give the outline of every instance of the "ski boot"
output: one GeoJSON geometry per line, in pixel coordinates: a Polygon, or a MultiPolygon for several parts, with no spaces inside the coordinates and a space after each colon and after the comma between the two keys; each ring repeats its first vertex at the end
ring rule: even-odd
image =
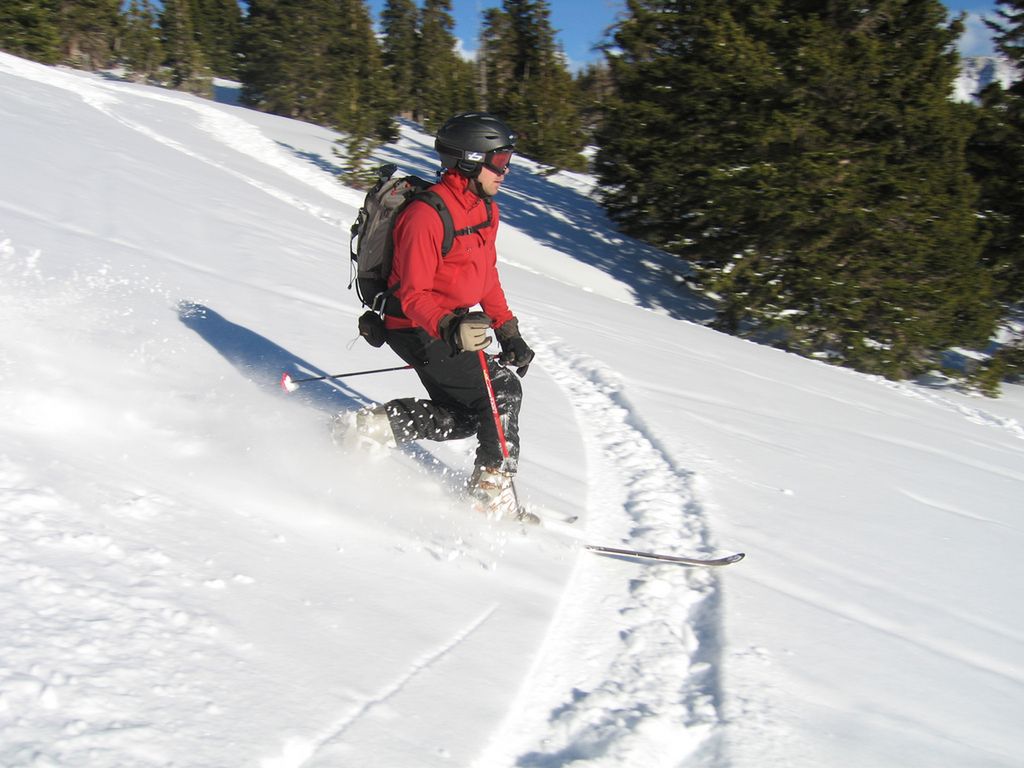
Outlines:
{"type": "Polygon", "coordinates": [[[356,411],[347,411],[336,414],[332,419],[331,434],[334,443],[344,449],[358,449],[374,455],[381,455],[397,445],[391,425],[384,406],[380,405],[360,409],[356,411]]]}
{"type": "Polygon", "coordinates": [[[540,518],[520,506],[512,481],[513,475],[496,468],[476,467],[467,484],[467,492],[472,501],[475,510],[491,519],[506,520],[514,520],[528,524],[540,524],[540,518]]]}

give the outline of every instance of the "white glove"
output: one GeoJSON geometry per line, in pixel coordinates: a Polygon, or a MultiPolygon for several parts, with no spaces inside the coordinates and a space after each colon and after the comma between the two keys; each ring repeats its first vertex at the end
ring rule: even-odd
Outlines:
{"type": "Polygon", "coordinates": [[[454,353],[463,352],[476,352],[490,346],[492,338],[487,334],[491,327],[491,320],[484,312],[476,311],[465,314],[461,317],[454,314],[447,315],[439,322],[439,331],[441,336],[448,344],[454,353]]]}

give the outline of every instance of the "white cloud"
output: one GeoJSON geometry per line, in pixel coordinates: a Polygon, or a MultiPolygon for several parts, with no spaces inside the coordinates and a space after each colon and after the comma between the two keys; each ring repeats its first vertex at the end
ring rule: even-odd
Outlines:
{"type": "Polygon", "coordinates": [[[464,41],[460,38],[456,36],[455,53],[461,58],[466,61],[473,61],[476,57],[476,50],[468,50],[464,41]]]}

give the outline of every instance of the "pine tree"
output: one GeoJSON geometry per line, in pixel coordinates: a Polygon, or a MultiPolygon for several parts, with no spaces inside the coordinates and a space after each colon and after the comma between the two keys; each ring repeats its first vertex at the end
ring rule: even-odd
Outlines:
{"type": "MultiPolygon", "coordinates": [[[[999,52],[1016,65],[1019,73],[1024,62],[1024,3],[1019,0],[994,0],[997,7],[996,19],[986,21],[987,26],[994,32],[994,42],[999,52]]],[[[1022,91],[1024,87],[1018,79],[1011,90],[1022,91]]]]}
{"type": "Polygon", "coordinates": [[[0,49],[16,55],[44,63],[54,63],[59,60],[61,53],[61,43],[57,28],[56,17],[52,3],[47,0],[8,0],[0,4],[0,49]]]}
{"type": "Polygon", "coordinates": [[[478,54],[480,61],[481,82],[480,86],[482,107],[489,111],[494,111],[498,105],[505,104],[509,99],[515,84],[514,73],[516,58],[515,40],[510,16],[499,8],[489,8],[484,11],[480,44],[478,54]]]}
{"type": "Polygon", "coordinates": [[[263,110],[335,128],[348,134],[343,141],[346,181],[359,180],[368,157],[381,140],[392,140],[397,134],[390,114],[394,101],[368,11],[363,0],[252,0],[243,36],[244,65],[241,69],[244,101],[263,110]]]}
{"type": "MultiPolygon", "coordinates": [[[[981,185],[981,210],[988,239],[984,253],[984,261],[992,271],[997,293],[1001,301],[1008,306],[1024,301],[1024,80],[1018,80],[1005,90],[995,82],[981,93],[977,127],[970,144],[972,168],[981,185]]],[[[1024,3],[1020,0],[997,0],[999,11],[997,20],[991,22],[997,50],[1024,73],[1024,3]]]]}
{"type": "Polygon", "coordinates": [[[252,0],[243,37],[245,63],[242,68],[243,98],[247,103],[266,111],[312,122],[330,123],[335,107],[338,89],[344,85],[337,79],[340,73],[335,47],[341,35],[341,22],[338,4],[335,0],[252,0]]]}
{"type": "Polygon", "coordinates": [[[609,188],[606,202],[612,216],[628,230],[693,260],[720,301],[719,325],[731,331],[758,335],[787,348],[898,378],[929,368],[945,346],[982,344],[992,329],[993,309],[987,277],[979,264],[973,188],[963,157],[969,119],[949,98],[957,66],[954,44],[960,25],[945,26],[945,8],[936,0],[878,0],[874,2],[787,0],[676,3],[629,0],[630,14],[614,33],[619,52],[608,57],[617,92],[602,131],[598,170],[609,188]]]}
{"type": "Polygon", "coordinates": [[[94,70],[111,65],[113,58],[113,48],[120,20],[119,9],[119,0],[57,0],[57,21],[58,31],[63,44],[63,59],[73,66],[94,70]]]}
{"type": "Polygon", "coordinates": [[[194,33],[196,41],[210,69],[214,75],[227,78],[237,77],[238,57],[242,19],[241,10],[237,0],[191,0],[194,33]]]}
{"type": "Polygon", "coordinates": [[[414,119],[420,122],[429,130],[434,130],[452,115],[471,109],[473,105],[465,103],[461,98],[457,84],[464,79],[466,70],[455,51],[456,40],[453,34],[454,22],[451,15],[451,0],[426,0],[420,13],[419,32],[419,43],[416,49],[414,69],[414,92],[415,98],[414,119]]]}
{"type": "Polygon", "coordinates": [[[541,59],[541,75],[530,80],[529,85],[524,91],[529,107],[523,120],[515,123],[523,130],[524,140],[520,151],[539,161],[556,167],[579,171],[587,170],[587,163],[581,152],[585,142],[581,113],[574,80],[567,67],[564,52],[559,48],[547,51],[541,59]]]}
{"type": "Polygon", "coordinates": [[[380,49],[375,37],[368,11],[362,0],[342,0],[342,27],[334,51],[339,69],[335,107],[330,118],[331,124],[349,135],[345,141],[346,182],[358,187],[368,187],[373,181],[373,171],[367,167],[371,154],[382,141],[397,139],[397,131],[391,119],[391,108],[395,101],[389,78],[383,66],[380,49]]]}
{"type": "Polygon", "coordinates": [[[452,114],[481,110],[481,105],[479,90],[479,70],[477,61],[473,59],[466,59],[457,54],[454,59],[451,87],[453,102],[452,114]]]}
{"type": "Polygon", "coordinates": [[[741,173],[738,181],[772,185],[757,196],[725,197],[723,203],[760,220],[758,238],[718,284],[731,295],[729,313],[774,328],[797,351],[830,355],[856,368],[902,378],[935,366],[939,352],[950,345],[983,345],[993,329],[994,312],[988,279],[979,263],[979,243],[974,207],[975,189],[966,171],[965,144],[970,126],[963,108],[949,99],[959,63],[954,46],[961,25],[944,26],[946,10],[939,1],[887,0],[867,2],[831,2],[825,11],[813,2],[782,3],[784,69],[788,75],[787,91],[772,129],[767,180],[758,170],[741,173]]]}
{"type": "Polygon", "coordinates": [[[238,72],[242,85],[241,98],[242,102],[264,111],[273,112],[286,102],[277,96],[274,92],[285,86],[280,76],[278,63],[288,48],[281,39],[285,34],[284,26],[288,18],[287,11],[281,14],[278,0],[249,0],[247,13],[243,21],[240,43],[242,61],[238,72]]]}
{"type": "Polygon", "coordinates": [[[136,77],[143,79],[151,79],[157,76],[164,57],[158,26],[158,14],[150,0],[132,0],[125,13],[120,50],[121,57],[128,68],[136,77]]]}
{"type": "Polygon", "coordinates": [[[417,26],[418,10],[413,0],[387,0],[381,15],[381,27],[383,35],[382,52],[382,62],[390,79],[395,101],[395,111],[411,118],[415,105],[415,62],[418,35],[417,26]]]}
{"type": "MultiPolygon", "coordinates": [[[[1018,80],[1006,89],[994,82],[981,93],[976,126],[969,145],[971,169],[980,186],[981,193],[979,206],[983,229],[987,237],[981,258],[992,274],[995,293],[1002,305],[1004,315],[1014,312],[1024,301],[1024,81],[1018,80]]],[[[998,17],[990,22],[997,50],[1017,67],[1018,72],[1024,72],[1024,3],[1020,0],[997,0],[998,17]]],[[[995,395],[1000,379],[1024,376],[1024,344],[1019,339],[1015,344],[1002,348],[978,376],[987,391],[995,395]]]]}
{"type": "Polygon", "coordinates": [[[194,6],[191,0],[163,0],[163,10],[160,17],[161,41],[166,58],[165,63],[171,74],[171,86],[192,92],[207,95],[211,94],[210,70],[196,38],[193,10],[194,6]]]}
{"type": "Polygon", "coordinates": [[[492,9],[486,14],[481,46],[484,59],[485,95],[488,108],[508,120],[520,134],[518,150],[535,159],[558,167],[583,169],[585,162],[580,152],[585,141],[574,84],[563,53],[557,44],[550,20],[550,9],[546,0],[504,0],[501,11],[492,9]]]}
{"type": "Polygon", "coordinates": [[[603,62],[589,64],[575,76],[575,91],[577,95],[581,120],[584,131],[588,136],[593,137],[601,125],[607,106],[608,101],[614,94],[610,73],[607,64],[603,62]]]}
{"type": "MultiPolygon", "coordinates": [[[[746,27],[736,20],[729,9],[743,10],[736,4],[709,0],[693,2],[681,7],[671,0],[627,0],[628,14],[616,27],[605,51],[612,88],[597,137],[596,169],[601,179],[604,206],[623,230],[697,262],[723,265],[746,247],[749,227],[710,222],[710,217],[724,213],[721,206],[710,199],[710,185],[716,181],[727,187],[732,173],[753,163],[784,84],[777,61],[764,41],[759,41],[754,33],[760,17],[752,10],[746,27]]],[[[766,16],[773,4],[765,3],[766,16]]]]}

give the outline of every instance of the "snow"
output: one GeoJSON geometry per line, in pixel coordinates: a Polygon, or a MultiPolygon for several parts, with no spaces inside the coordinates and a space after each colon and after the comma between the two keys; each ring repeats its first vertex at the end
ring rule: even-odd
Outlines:
{"type": "Polygon", "coordinates": [[[994,82],[998,82],[1003,89],[1007,89],[1016,81],[1020,79],[1020,74],[1010,60],[1000,55],[984,56],[964,57],[961,61],[960,71],[954,83],[954,100],[961,102],[977,102],[980,91],[994,82]]]}
{"type": "MultiPolygon", "coordinates": [[[[520,159],[502,193],[501,259],[506,292],[538,357],[525,381],[520,494],[555,523],[527,532],[477,518],[452,497],[471,466],[472,442],[424,445],[384,458],[336,450],[326,427],[336,411],[420,391],[409,371],[300,385],[289,395],[279,381],[400,364],[356,339],[357,301],[348,290],[347,235],[361,196],[337,182],[330,130],[183,94],[31,63],[0,53],[0,766],[305,766],[528,766],[1018,766],[1024,749],[1024,612],[1020,601],[1024,449],[1024,393],[1016,386],[994,401],[931,385],[887,382],[731,338],[701,326],[709,307],[679,291],[682,264],[616,233],[591,197],[595,181],[581,174],[548,174],[520,159]],[[748,552],[741,563],[716,571],[622,561],[584,552],[582,541],[681,554],[748,552]]],[[[400,141],[379,155],[421,175],[431,171],[431,138],[404,124],[400,141]]]]}

